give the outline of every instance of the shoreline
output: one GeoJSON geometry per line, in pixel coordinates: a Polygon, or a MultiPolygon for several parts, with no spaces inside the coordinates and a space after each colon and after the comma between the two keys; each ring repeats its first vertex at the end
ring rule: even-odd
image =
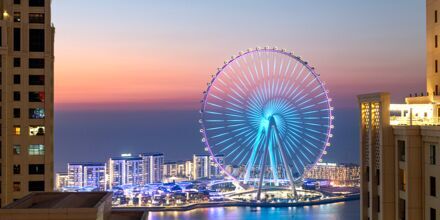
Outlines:
{"type": "Polygon", "coordinates": [[[303,202],[293,203],[266,203],[244,202],[216,202],[193,204],[183,206],[173,207],[114,207],[111,209],[120,211],[129,210],[139,210],[151,212],[173,211],[177,211],[181,212],[188,211],[195,209],[204,208],[227,207],[288,207],[302,207],[307,206],[328,204],[340,202],[359,200],[361,194],[351,195],[342,197],[330,198],[322,200],[316,201],[303,202]]]}

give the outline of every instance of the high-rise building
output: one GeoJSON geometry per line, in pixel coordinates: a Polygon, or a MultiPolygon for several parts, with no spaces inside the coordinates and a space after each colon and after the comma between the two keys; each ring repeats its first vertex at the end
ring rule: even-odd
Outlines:
{"type": "Polygon", "coordinates": [[[184,167],[185,165],[185,177],[191,180],[193,179],[193,160],[188,160],[183,163],[185,163],[184,167]]]}
{"type": "Polygon", "coordinates": [[[361,162],[361,219],[369,220],[382,219],[440,219],[440,194],[438,189],[440,176],[439,148],[440,144],[440,95],[438,89],[440,83],[439,66],[440,52],[438,35],[440,28],[439,14],[440,6],[440,0],[426,0],[427,20],[427,42],[426,91],[411,95],[405,99],[406,104],[390,104],[390,95],[386,93],[359,95],[361,138],[360,150],[361,162]]]}
{"type": "Polygon", "coordinates": [[[58,172],[60,173],[56,173],[55,182],[55,189],[59,191],[63,188],[68,186],[69,182],[69,177],[67,172],[58,172]]]}
{"type": "Polygon", "coordinates": [[[177,177],[177,163],[175,162],[165,162],[163,165],[163,178],[176,177],[177,177]]]}
{"type": "Polygon", "coordinates": [[[161,153],[143,153],[136,156],[132,156],[131,154],[124,154],[119,157],[113,157],[109,159],[108,165],[108,169],[109,187],[111,188],[118,185],[141,185],[162,182],[164,155],[161,153]]]}
{"type": "Polygon", "coordinates": [[[222,178],[223,176],[220,166],[217,163],[224,165],[224,155],[217,155],[214,157],[210,156],[210,178],[213,179],[222,178]]]}
{"type": "Polygon", "coordinates": [[[163,171],[164,155],[161,153],[142,153],[144,154],[140,154],[140,156],[143,160],[144,166],[143,184],[148,184],[161,182],[163,177],[163,171]]]}
{"type": "Polygon", "coordinates": [[[210,164],[211,166],[210,160],[210,156],[208,155],[203,155],[205,154],[201,155],[193,155],[193,175],[192,175],[194,179],[209,178],[210,176],[210,164]]]}
{"type": "Polygon", "coordinates": [[[358,186],[360,178],[360,166],[353,164],[347,164],[325,163],[317,163],[316,165],[308,168],[304,174],[304,178],[313,179],[318,179],[329,180],[331,185],[336,186],[358,186]]]}
{"type": "Polygon", "coordinates": [[[193,160],[191,164],[192,172],[192,179],[196,180],[197,179],[205,178],[208,179],[215,178],[219,178],[223,177],[223,175],[220,168],[216,162],[215,163],[215,159],[219,164],[224,164],[224,155],[216,155],[215,157],[209,156],[211,155],[199,154],[200,155],[195,154],[194,156],[193,154],[193,160]]]}
{"type": "Polygon", "coordinates": [[[68,163],[68,186],[73,187],[92,187],[102,191],[106,190],[106,163],[68,163]]]}
{"type": "Polygon", "coordinates": [[[109,159],[108,164],[108,170],[109,186],[110,190],[113,186],[122,185],[138,185],[142,184],[141,180],[143,180],[143,174],[144,166],[143,159],[138,156],[131,156],[131,154],[126,154],[128,155],[123,155],[119,157],[113,157],[109,159]]]}
{"type": "Polygon", "coordinates": [[[54,190],[53,153],[53,112],[54,38],[54,29],[51,19],[51,0],[45,0],[0,0],[0,52],[0,74],[1,130],[0,134],[1,150],[0,202],[2,206],[24,196],[30,192],[39,191],[50,191],[54,190]]]}

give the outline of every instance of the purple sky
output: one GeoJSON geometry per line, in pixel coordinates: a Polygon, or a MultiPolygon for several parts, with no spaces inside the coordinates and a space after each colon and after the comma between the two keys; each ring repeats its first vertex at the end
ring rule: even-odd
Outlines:
{"type": "Polygon", "coordinates": [[[378,91],[392,92],[394,101],[403,102],[403,97],[412,92],[423,92],[425,82],[425,1],[401,0],[398,5],[394,0],[350,0],[282,1],[270,2],[261,0],[233,1],[152,1],[80,0],[70,1],[54,0],[53,5],[53,22],[56,27],[56,70],[55,161],[57,170],[63,170],[67,161],[103,161],[110,156],[126,152],[164,151],[167,160],[185,159],[203,150],[198,131],[198,103],[210,75],[230,56],[250,47],[272,45],[294,51],[317,69],[330,90],[336,110],[336,127],[333,145],[325,159],[329,161],[358,162],[357,112],[356,94],[378,91]]]}

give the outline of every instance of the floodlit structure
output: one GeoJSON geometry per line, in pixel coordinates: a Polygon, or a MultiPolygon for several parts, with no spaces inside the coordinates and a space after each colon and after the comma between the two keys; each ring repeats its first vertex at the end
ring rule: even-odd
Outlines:
{"type": "Polygon", "coordinates": [[[39,191],[50,191],[54,190],[53,151],[53,105],[54,51],[54,35],[55,29],[52,24],[51,15],[51,0],[32,0],[22,1],[0,0],[0,36],[1,107],[0,112],[1,116],[1,148],[0,161],[1,165],[0,188],[0,205],[3,206],[32,192],[39,191]]]}
{"type": "Polygon", "coordinates": [[[208,179],[210,176],[210,159],[209,155],[204,155],[197,154],[193,155],[193,173],[192,175],[194,179],[199,179],[204,178],[208,179]]]}
{"type": "Polygon", "coordinates": [[[440,84],[440,78],[438,66],[440,57],[437,31],[440,26],[439,20],[440,0],[427,0],[427,55],[426,90],[420,93],[412,94],[405,99],[406,104],[390,104],[390,95],[386,93],[359,95],[360,119],[360,135],[361,141],[360,145],[361,159],[361,219],[367,220],[384,219],[440,219],[440,197],[439,190],[440,168],[439,164],[440,128],[440,96],[438,88],[440,84]]]}
{"type": "Polygon", "coordinates": [[[144,153],[134,156],[130,154],[123,154],[119,157],[113,157],[109,159],[108,166],[109,187],[111,188],[118,185],[139,185],[155,183],[161,182],[163,177],[163,167],[164,157],[162,153],[144,153]]]}
{"type": "Polygon", "coordinates": [[[360,166],[353,164],[347,164],[325,163],[318,163],[306,171],[303,178],[312,179],[330,180],[330,185],[335,186],[359,186],[360,176],[360,166]]]}
{"type": "Polygon", "coordinates": [[[69,185],[69,176],[67,172],[59,172],[61,173],[56,173],[55,182],[55,189],[61,192],[62,188],[70,186],[69,185]]]}
{"type": "Polygon", "coordinates": [[[68,187],[88,187],[95,188],[104,192],[107,188],[106,169],[106,163],[68,163],[68,187]]]}
{"type": "MultiPolygon", "coordinates": [[[[299,180],[309,165],[319,162],[322,155],[326,153],[326,148],[330,145],[329,141],[331,134],[333,116],[328,93],[315,70],[305,61],[289,52],[275,48],[266,47],[253,49],[243,52],[225,63],[212,78],[204,95],[201,111],[202,117],[200,121],[202,138],[208,152],[214,157],[218,154],[224,154],[224,159],[229,164],[246,164],[246,173],[243,180],[246,184],[251,181],[251,173],[255,166],[259,166],[258,191],[256,199],[260,199],[261,189],[265,179],[270,179],[278,185],[281,180],[280,176],[286,176],[294,193],[295,189],[295,182],[299,180]],[[269,172],[265,172],[268,166],[269,172]]],[[[219,167],[229,178],[237,180],[231,173],[226,172],[221,163],[216,161],[219,167]]]]}

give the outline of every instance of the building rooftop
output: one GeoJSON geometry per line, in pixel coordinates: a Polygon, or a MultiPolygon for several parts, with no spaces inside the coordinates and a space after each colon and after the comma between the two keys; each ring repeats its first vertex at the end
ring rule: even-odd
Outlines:
{"type": "Polygon", "coordinates": [[[147,212],[142,210],[122,209],[112,209],[112,192],[36,192],[28,195],[0,209],[0,219],[31,219],[35,220],[46,219],[56,219],[61,220],[74,219],[93,220],[97,219],[110,220],[143,220],[147,219],[147,212]]]}
{"type": "Polygon", "coordinates": [[[79,192],[68,192],[70,193],[52,192],[41,193],[32,193],[4,207],[3,209],[42,209],[65,208],[92,208],[102,203],[107,197],[111,197],[111,193],[103,192],[89,192],[85,193],[79,192]]]}
{"type": "Polygon", "coordinates": [[[72,165],[76,165],[91,166],[105,166],[105,163],[103,162],[72,162],[67,164],[72,165]]]}
{"type": "Polygon", "coordinates": [[[148,152],[146,153],[141,153],[140,156],[163,156],[164,154],[163,153],[155,152],[148,152]]]}

